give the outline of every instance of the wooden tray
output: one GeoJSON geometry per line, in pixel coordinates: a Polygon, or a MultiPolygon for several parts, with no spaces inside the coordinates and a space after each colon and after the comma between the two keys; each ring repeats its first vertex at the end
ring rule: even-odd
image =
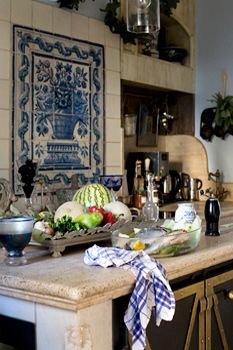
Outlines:
{"type": "Polygon", "coordinates": [[[59,257],[63,255],[61,253],[65,251],[66,247],[79,245],[86,243],[93,243],[105,240],[111,239],[111,235],[114,230],[118,229],[122,226],[128,222],[125,220],[120,220],[112,225],[107,223],[105,226],[86,230],[84,229],[77,231],[68,232],[64,234],[57,232],[51,239],[47,239],[41,242],[33,240],[30,241],[30,245],[35,245],[40,246],[47,247],[52,255],[52,257],[59,257]]]}

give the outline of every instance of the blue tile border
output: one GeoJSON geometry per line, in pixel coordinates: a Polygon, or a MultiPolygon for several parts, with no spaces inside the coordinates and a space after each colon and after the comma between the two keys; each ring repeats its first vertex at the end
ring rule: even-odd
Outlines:
{"type": "Polygon", "coordinates": [[[39,163],[39,175],[44,178],[47,185],[53,185],[59,187],[70,184],[72,174],[80,174],[81,183],[85,184],[88,180],[94,183],[103,172],[105,111],[104,106],[104,76],[104,47],[101,45],[16,25],[13,28],[13,91],[12,130],[13,134],[12,149],[12,174],[14,190],[16,194],[22,193],[18,172],[19,165],[25,162],[28,158],[39,163]]]}

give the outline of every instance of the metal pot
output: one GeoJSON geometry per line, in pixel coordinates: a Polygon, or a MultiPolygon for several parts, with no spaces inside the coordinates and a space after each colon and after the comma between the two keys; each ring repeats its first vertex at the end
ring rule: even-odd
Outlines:
{"type": "Polygon", "coordinates": [[[199,194],[202,187],[202,181],[200,179],[196,178],[190,178],[190,200],[199,200],[199,194]]]}

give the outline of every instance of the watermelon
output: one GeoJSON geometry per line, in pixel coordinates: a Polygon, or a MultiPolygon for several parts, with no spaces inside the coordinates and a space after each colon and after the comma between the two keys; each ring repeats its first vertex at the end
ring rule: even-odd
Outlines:
{"type": "Polygon", "coordinates": [[[104,186],[101,184],[88,184],[76,191],[75,196],[74,194],[73,200],[79,203],[85,207],[88,208],[92,206],[95,206],[100,208],[104,207],[107,203],[111,202],[111,194],[108,188],[104,186]]]}

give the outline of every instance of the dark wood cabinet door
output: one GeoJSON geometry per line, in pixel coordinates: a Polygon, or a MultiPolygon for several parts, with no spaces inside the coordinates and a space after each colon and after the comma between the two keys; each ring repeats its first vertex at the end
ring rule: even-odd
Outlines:
{"type": "Polygon", "coordinates": [[[172,350],[204,350],[204,318],[205,308],[204,287],[204,283],[200,282],[181,289],[176,291],[175,290],[176,304],[176,310],[172,322],[163,321],[159,327],[156,326],[154,318],[152,317],[147,328],[147,350],[163,350],[167,349],[172,350]]]}
{"type": "Polygon", "coordinates": [[[233,271],[230,271],[214,277],[206,281],[206,291],[207,305],[208,305],[206,313],[206,350],[233,350],[233,271]]]}

